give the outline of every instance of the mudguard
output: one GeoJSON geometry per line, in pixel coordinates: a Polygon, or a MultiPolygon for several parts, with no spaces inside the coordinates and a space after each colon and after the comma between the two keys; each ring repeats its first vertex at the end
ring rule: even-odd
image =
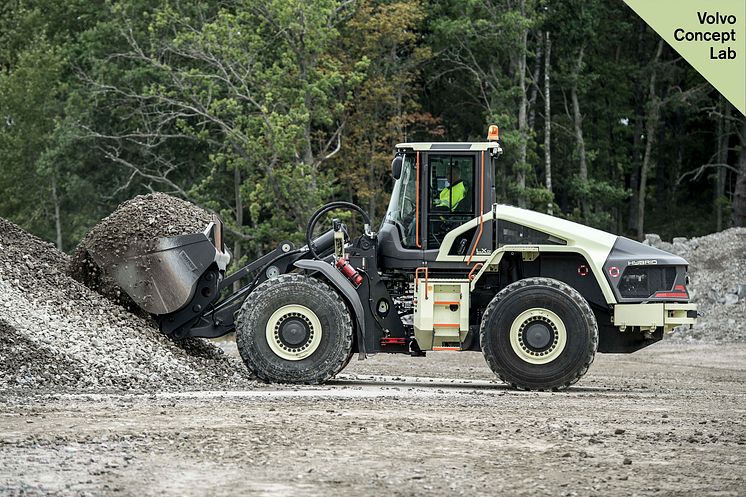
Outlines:
{"type": "Polygon", "coordinates": [[[357,292],[349,280],[342,275],[340,271],[330,264],[326,262],[318,260],[298,260],[293,264],[298,268],[322,273],[326,278],[343,296],[350,304],[354,313],[357,326],[357,340],[358,344],[359,360],[365,359],[367,355],[365,345],[365,315],[361,300],[357,292]]]}

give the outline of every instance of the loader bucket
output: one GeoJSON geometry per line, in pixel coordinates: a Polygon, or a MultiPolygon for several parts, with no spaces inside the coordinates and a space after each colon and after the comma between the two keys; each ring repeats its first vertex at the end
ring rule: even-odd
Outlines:
{"type": "Polygon", "coordinates": [[[182,308],[191,301],[195,291],[197,282],[202,274],[215,264],[224,272],[230,257],[223,249],[222,236],[222,224],[217,218],[203,233],[199,233],[132,243],[122,252],[115,254],[105,254],[91,253],[96,264],[124,291],[129,295],[138,306],[150,314],[159,315],[169,314],[182,308]],[[214,244],[209,236],[213,236],[214,244]]]}

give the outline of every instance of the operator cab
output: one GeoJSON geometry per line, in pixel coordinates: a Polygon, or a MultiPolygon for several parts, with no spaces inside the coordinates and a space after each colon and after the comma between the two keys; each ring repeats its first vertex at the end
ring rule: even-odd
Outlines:
{"type": "Polygon", "coordinates": [[[392,163],[392,171],[395,181],[389,205],[378,235],[381,263],[385,267],[408,269],[420,267],[426,261],[432,268],[458,265],[461,270],[466,260],[478,250],[482,253],[493,250],[492,243],[493,224],[491,218],[481,223],[474,222],[483,214],[488,213],[495,202],[495,184],[494,180],[495,162],[502,151],[498,140],[497,127],[492,126],[487,142],[449,143],[401,143],[396,146],[396,155],[392,163]]]}

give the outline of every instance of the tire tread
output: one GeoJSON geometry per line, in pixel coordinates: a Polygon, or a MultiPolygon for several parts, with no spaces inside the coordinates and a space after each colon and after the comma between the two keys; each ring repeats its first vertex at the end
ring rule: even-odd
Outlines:
{"type": "Polygon", "coordinates": [[[553,278],[537,277],[531,277],[514,282],[503,289],[491,300],[482,316],[482,323],[480,327],[480,343],[485,343],[486,327],[484,323],[488,322],[491,314],[495,312],[502,301],[509,295],[521,289],[531,286],[544,286],[556,289],[566,294],[582,310],[582,318],[593,332],[586,351],[586,360],[576,374],[569,380],[561,385],[544,388],[521,383],[504,370],[491,354],[483,353],[489,366],[499,379],[514,388],[526,391],[565,390],[577,382],[580,378],[586,374],[594,360],[599,338],[597,322],[594,314],[587,302],[578,291],[569,285],[553,278]]]}
{"type": "MultiPolygon", "coordinates": [[[[352,356],[353,330],[350,314],[346,304],[338,293],[322,280],[297,273],[289,273],[267,280],[249,294],[242,306],[242,312],[244,308],[251,308],[257,304],[265,292],[277,287],[291,283],[310,284],[309,280],[313,280],[313,291],[320,293],[324,293],[333,298],[333,304],[338,310],[333,314],[344,331],[343,338],[343,346],[348,352],[324,370],[319,370],[313,378],[301,381],[289,377],[283,378],[273,378],[257,367],[245,351],[248,347],[246,335],[237,331],[236,340],[240,355],[251,374],[258,379],[267,383],[274,382],[308,384],[321,384],[338,374],[349,362],[352,356]]],[[[237,322],[237,326],[247,327],[253,324],[237,322]]]]}

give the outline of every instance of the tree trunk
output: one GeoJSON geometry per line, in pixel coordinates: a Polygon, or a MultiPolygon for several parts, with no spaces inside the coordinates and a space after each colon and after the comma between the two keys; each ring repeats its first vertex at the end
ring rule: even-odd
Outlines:
{"type": "MultiPolygon", "coordinates": [[[[644,131],[644,125],[645,111],[643,94],[644,90],[644,86],[641,76],[635,80],[634,94],[635,110],[633,145],[632,169],[630,175],[630,185],[631,197],[629,203],[629,208],[627,226],[628,232],[633,233],[637,233],[637,215],[639,184],[642,154],[642,138],[644,131]]],[[[637,37],[637,56],[638,60],[642,60],[645,55],[645,34],[648,28],[645,22],[639,21],[637,25],[638,30],[637,37]]]]}
{"type": "Polygon", "coordinates": [[[583,66],[584,50],[585,46],[581,46],[576,62],[571,89],[571,96],[576,144],[579,157],[579,171],[578,176],[584,190],[580,200],[584,220],[587,221],[589,217],[589,206],[588,199],[585,193],[585,188],[588,182],[588,172],[586,152],[582,128],[582,116],[580,110],[578,94],[578,81],[583,66]]]}
{"type": "MultiPolygon", "coordinates": [[[[718,119],[718,164],[726,164],[728,159],[728,148],[730,135],[731,105],[720,95],[720,115],[718,119]]],[[[713,207],[716,213],[716,223],[717,231],[723,230],[723,207],[721,201],[724,194],[725,187],[726,171],[722,166],[718,166],[716,170],[714,196],[714,203],[713,207]]]]}
{"type": "MultiPolygon", "coordinates": [[[[241,185],[242,179],[240,171],[238,167],[234,165],[234,192],[235,212],[236,230],[240,232],[241,228],[243,225],[243,205],[241,193],[241,185]]],[[[237,265],[242,256],[242,250],[240,239],[235,239],[233,246],[233,252],[232,259],[237,265]]],[[[233,284],[233,291],[235,292],[239,291],[241,287],[241,283],[238,281],[233,284]]]]}
{"type": "Polygon", "coordinates": [[[371,220],[375,219],[376,213],[376,197],[379,190],[376,186],[377,185],[376,178],[375,146],[377,139],[376,134],[374,132],[370,138],[370,143],[368,159],[369,168],[368,169],[368,189],[370,193],[368,205],[368,214],[371,220]]]}
{"type": "Polygon", "coordinates": [[[739,227],[746,227],[746,117],[741,119],[740,141],[741,147],[739,158],[739,164],[732,206],[732,212],[731,225],[739,227]]]}
{"type": "Polygon", "coordinates": [[[644,222],[647,179],[651,161],[652,147],[655,140],[655,135],[660,112],[660,101],[656,89],[657,65],[661,55],[664,41],[660,40],[657,48],[655,57],[651,66],[651,73],[649,82],[648,105],[645,130],[646,137],[646,143],[640,175],[637,212],[637,236],[638,240],[642,240],[644,235],[644,222]]]}
{"type": "MultiPolygon", "coordinates": [[[[655,180],[654,189],[656,206],[664,206],[669,204],[675,202],[672,196],[675,185],[669,178],[678,178],[684,162],[684,151],[682,145],[682,139],[671,140],[675,149],[670,152],[668,163],[655,169],[655,180]]],[[[658,126],[657,139],[658,143],[666,142],[667,132],[676,137],[686,136],[686,130],[682,124],[686,121],[685,114],[679,109],[674,109],[670,120],[658,126]]]]}
{"type": "MultiPolygon", "coordinates": [[[[552,187],[551,150],[551,114],[550,91],[550,74],[551,52],[551,46],[550,33],[546,31],[545,36],[544,65],[544,144],[545,166],[545,185],[550,194],[553,194],[552,187]]],[[[553,214],[553,201],[551,198],[547,204],[547,214],[553,214]]]]}
{"type": "Polygon", "coordinates": [[[55,174],[53,174],[52,179],[51,190],[54,207],[54,220],[55,224],[56,246],[58,250],[63,251],[63,246],[61,220],[60,198],[57,189],[57,179],[55,174]]]}
{"type": "MultiPolygon", "coordinates": [[[[519,159],[516,170],[516,180],[519,192],[518,203],[520,207],[526,207],[525,187],[526,181],[527,145],[528,140],[527,117],[527,108],[528,102],[526,84],[526,58],[528,29],[524,29],[521,34],[521,45],[518,63],[519,83],[521,95],[518,117],[518,128],[520,136],[519,151],[519,159]]],[[[525,18],[525,0],[521,0],[521,13],[525,18]]]]}
{"type": "Polygon", "coordinates": [[[528,102],[528,129],[533,131],[535,123],[536,103],[539,90],[539,84],[538,80],[541,67],[543,47],[540,36],[537,41],[537,45],[533,71],[531,85],[531,90],[528,102]]]}
{"type": "Polygon", "coordinates": [[[639,183],[641,164],[640,164],[642,155],[641,151],[642,145],[642,138],[644,130],[644,112],[639,102],[636,106],[635,128],[633,140],[633,169],[630,175],[630,190],[632,194],[629,203],[628,231],[637,233],[637,222],[638,218],[637,213],[638,203],[639,183]]]}

